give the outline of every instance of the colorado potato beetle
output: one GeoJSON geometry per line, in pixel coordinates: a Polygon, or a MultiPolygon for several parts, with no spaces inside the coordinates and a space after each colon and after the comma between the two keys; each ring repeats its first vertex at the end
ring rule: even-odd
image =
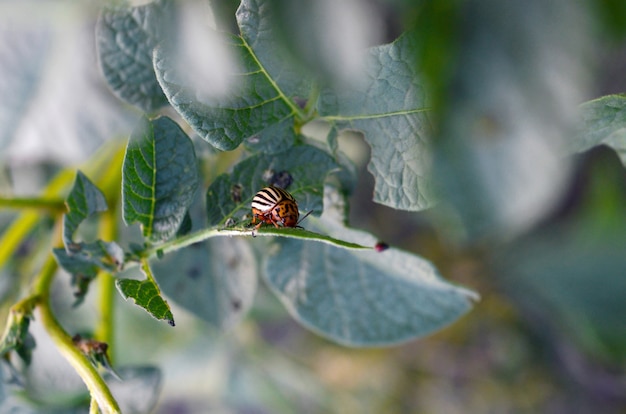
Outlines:
{"type": "Polygon", "coordinates": [[[297,202],[293,196],[285,190],[281,188],[273,186],[269,186],[260,190],[253,198],[251,205],[253,217],[252,224],[256,223],[257,219],[261,221],[255,227],[257,230],[263,223],[272,224],[278,228],[279,224],[284,227],[296,227],[298,223],[299,214],[297,202]]]}

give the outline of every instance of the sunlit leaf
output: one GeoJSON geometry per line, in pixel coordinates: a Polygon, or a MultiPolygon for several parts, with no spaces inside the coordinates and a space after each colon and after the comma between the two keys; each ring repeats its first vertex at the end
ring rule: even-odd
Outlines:
{"type": "Polygon", "coordinates": [[[124,220],[129,225],[137,221],[141,225],[144,237],[153,242],[163,241],[173,236],[181,225],[195,194],[199,181],[199,174],[193,143],[174,121],[163,116],[154,120],[142,119],[130,138],[123,167],[123,206],[124,220]]]}

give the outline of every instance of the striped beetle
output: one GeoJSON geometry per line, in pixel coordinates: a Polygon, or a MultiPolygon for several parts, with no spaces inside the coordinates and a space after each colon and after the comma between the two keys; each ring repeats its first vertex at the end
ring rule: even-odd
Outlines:
{"type": "Polygon", "coordinates": [[[252,224],[256,223],[257,218],[261,221],[255,227],[257,230],[263,223],[272,224],[277,228],[281,225],[284,227],[297,227],[299,223],[298,219],[299,217],[298,205],[294,197],[284,189],[273,186],[269,186],[260,190],[253,198],[251,205],[253,217],[252,224]]]}

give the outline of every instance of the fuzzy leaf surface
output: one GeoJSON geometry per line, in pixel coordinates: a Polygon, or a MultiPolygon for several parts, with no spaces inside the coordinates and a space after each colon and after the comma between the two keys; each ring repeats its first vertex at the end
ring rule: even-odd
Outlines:
{"type": "Polygon", "coordinates": [[[167,100],[156,78],[152,63],[153,50],[158,44],[166,27],[167,19],[174,19],[173,2],[166,0],[158,0],[148,4],[136,7],[104,9],[99,16],[96,27],[96,41],[100,65],[105,78],[110,88],[119,98],[148,112],[153,111],[167,104],[167,100]]]}
{"type": "MultiPolygon", "coordinates": [[[[349,346],[364,347],[390,345],[427,335],[450,324],[470,310],[478,295],[470,290],[450,284],[442,279],[432,264],[417,256],[392,248],[379,252],[372,250],[347,250],[326,244],[289,239],[278,238],[266,259],[263,276],[294,318],[310,329],[338,343],[349,346]]],[[[376,239],[367,233],[346,228],[341,223],[343,207],[337,208],[338,195],[332,190],[327,190],[326,209],[320,219],[312,218],[310,225],[314,225],[314,230],[346,240],[366,245],[376,244],[376,239]]]]}
{"type": "Polygon", "coordinates": [[[241,32],[240,36],[222,34],[222,41],[227,50],[235,56],[239,66],[231,76],[232,87],[227,94],[200,95],[182,69],[177,65],[175,52],[166,46],[157,48],[154,57],[154,66],[157,78],[170,103],[199,135],[215,147],[222,150],[233,150],[245,139],[259,133],[271,125],[278,124],[293,126],[294,117],[302,117],[301,108],[295,103],[296,98],[307,98],[309,91],[309,82],[302,73],[290,65],[290,61],[281,52],[280,43],[273,38],[274,32],[266,15],[271,12],[271,8],[258,1],[243,1],[237,13],[237,19],[241,32]]]}
{"type": "Polygon", "coordinates": [[[163,241],[173,236],[180,226],[193,200],[199,181],[199,173],[193,143],[174,121],[166,117],[161,117],[154,120],[142,119],[130,138],[123,166],[122,195],[124,220],[128,226],[135,222],[140,223],[144,237],[153,242],[163,241]]]}
{"type": "Polygon", "coordinates": [[[234,326],[245,316],[252,305],[257,286],[257,271],[255,257],[248,242],[241,238],[215,238],[173,252],[151,262],[153,272],[164,294],[180,305],[216,328],[225,330],[234,326]]]}
{"type": "Polygon", "coordinates": [[[429,109],[422,81],[416,67],[417,46],[411,36],[403,36],[392,44],[370,48],[366,62],[366,81],[361,87],[336,91],[327,89],[322,92],[318,105],[319,114],[338,128],[360,130],[371,148],[371,157],[367,170],[375,177],[374,201],[399,209],[415,211],[429,207],[433,201],[429,177],[430,171],[430,151],[429,147],[430,125],[427,113],[429,109]]]}

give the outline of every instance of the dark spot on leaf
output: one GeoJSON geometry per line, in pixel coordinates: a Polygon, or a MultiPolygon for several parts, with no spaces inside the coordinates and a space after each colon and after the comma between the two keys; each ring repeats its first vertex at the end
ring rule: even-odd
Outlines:
{"type": "Polygon", "coordinates": [[[231,188],[231,197],[233,201],[237,204],[241,203],[242,197],[242,193],[243,187],[239,184],[234,184],[231,188]]]}
{"type": "Polygon", "coordinates": [[[280,188],[287,189],[293,182],[293,177],[289,172],[284,170],[273,174],[269,181],[268,179],[269,184],[280,188]]]}
{"type": "Polygon", "coordinates": [[[201,270],[196,266],[192,266],[194,267],[189,268],[187,272],[186,272],[188,277],[191,279],[196,280],[198,279],[201,273],[201,270]]]}
{"type": "Polygon", "coordinates": [[[235,298],[231,302],[232,308],[235,310],[240,310],[242,305],[240,300],[235,298]]]}
{"type": "Polygon", "coordinates": [[[173,319],[170,319],[167,321],[170,326],[174,327],[175,325],[175,323],[173,319]]]}
{"type": "Polygon", "coordinates": [[[307,103],[307,99],[305,98],[298,97],[294,97],[293,100],[301,109],[303,109],[305,108],[307,103]]]}

